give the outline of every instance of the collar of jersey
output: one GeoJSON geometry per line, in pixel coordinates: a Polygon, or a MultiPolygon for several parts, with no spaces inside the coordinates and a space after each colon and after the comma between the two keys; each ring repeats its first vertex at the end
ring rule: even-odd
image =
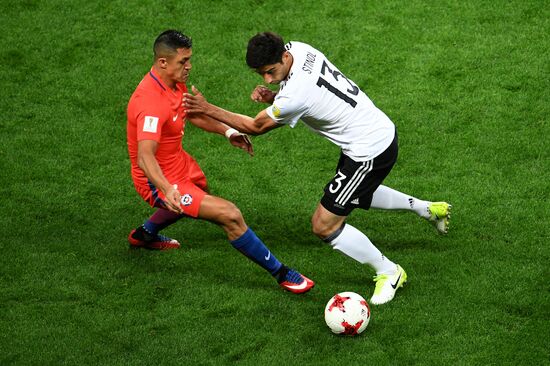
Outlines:
{"type": "MultiPolygon", "coordinates": [[[[155,74],[152,67],[149,73],[149,74],[154,81],[158,83],[158,84],[164,91],[168,91],[174,94],[176,92],[170,88],[167,87],[164,83],[160,77],[158,77],[156,73],[155,74]]],[[[176,83],[176,89],[180,91],[183,91],[186,90],[179,87],[180,83],[176,83]]]]}
{"type": "Polygon", "coordinates": [[[290,41],[287,45],[290,47],[286,48],[288,52],[292,55],[293,59],[293,64],[290,69],[288,74],[284,81],[286,83],[292,77],[294,72],[293,70],[298,67],[297,64],[296,59],[296,55],[292,52],[290,52],[292,45],[290,41]]]}
{"type": "Polygon", "coordinates": [[[151,69],[149,73],[149,74],[158,84],[164,91],[167,91],[167,89],[163,82],[161,80],[153,71],[153,69],[151,69]]]}

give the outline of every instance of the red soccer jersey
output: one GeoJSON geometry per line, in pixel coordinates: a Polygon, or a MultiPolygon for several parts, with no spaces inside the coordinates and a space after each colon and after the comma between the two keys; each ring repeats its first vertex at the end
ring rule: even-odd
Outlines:
{"type": "Polygon", "coordinates": [[[183,94],[187,92],[186,84],[178,83],[176,92],[168,87],[152,69],[144,77],[131,97],[127,108],[127,141],[129,154],[131,162],[131,172],[135,187],[140,195],[152,204],[151,193],[156,196],[156,190],[149,182],[144,173],[137,164],[138,142],[144,140],[153,140],[159,142],[155,157],[164,175],[169,182],[181,186],[183,181],[189,181],[194,183],[202,190],[206,189],[206,179],[199,167],[191,156],[182,149],[182,141],[185,125],[185,115],[182,104],[183,94]]]}

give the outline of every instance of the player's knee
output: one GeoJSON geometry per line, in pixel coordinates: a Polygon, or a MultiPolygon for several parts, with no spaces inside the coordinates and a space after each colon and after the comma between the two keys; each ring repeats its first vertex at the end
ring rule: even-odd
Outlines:
{"type": "Polygon", "coordinates": [[[227,201],[225,205],[220,210],[220,220],[223,225],[241,225],[244,221],[242,214],[239,208],[234,204],[228,201],[227,201]]]}
{"type": "Polygon", "coordinates": [[[312,226],[312,232],[318,237],[322,239],[323,239],[330,235],[331,234],[330,229],[330,227],[320,220],[319,220],[314,217],[311,222],[312,226]]]}
{"type": "Polygon", "coordinates": [[[315,235],[324,241],[332,237],[341,230],[345,221],[345,217],[338,217],[340,218],[333,217],[323,218],[322,215],[314,215],[312,219],[312,230],[315,235]]]}

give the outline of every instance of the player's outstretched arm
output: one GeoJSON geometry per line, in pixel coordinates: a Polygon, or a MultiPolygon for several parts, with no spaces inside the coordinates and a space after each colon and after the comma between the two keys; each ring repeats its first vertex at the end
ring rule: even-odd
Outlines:
{"type": "Polygon", "coordinates": [[[248,135],[240,132],[224,123],[209,116],[203,113],[192,113],[187,115],[187,120],[196,126],[208,132],[217,133],[225,136],[232,145],[245,151],[252,156],[254,156],[253,147],[248,135]]]}
{"type": "Polygon", "coordinates": [[[281,125],[272,120],[265,111],[261,111],[255,118],[231,112],[207,102],[207,101],[200,91],[193,86],[192,88],[194,95],[189,93],[184,94],[184,107],[187,113],[191,114],[196,113],[203,113],[217,120],[221,121],[229,126],[234,128],[241,132],[253,135],[261,135],[281,125]]]}

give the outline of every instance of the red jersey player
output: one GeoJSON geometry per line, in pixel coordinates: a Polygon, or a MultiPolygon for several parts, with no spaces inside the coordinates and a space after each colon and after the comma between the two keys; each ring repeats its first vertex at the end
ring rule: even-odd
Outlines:
{"type": "Polygon", "coordinates": [[[158,233],[163,229],[185,216],[201,219],[216,223],[225,231],[232,245],[242,253],[269,272],[284,289],[296,293],[306,292],[314,286],[314,282],[292,269],[282,264],[246,224],[239,209],[231,202],[208,193],[206,177],[196,162],[181,146],[186,120],[206,131],[225,135],[233,145],[253,154],[252,146],[247,136],[221,122],[202,114],[186,115],[183,109],[183,94],[187,92],[186,83],[191,69],[192,43],[190,38],[175,30],[167,30],[158,36],[154,44],[154,63],[151,69],[144,77],[131,97],[128,105],[127,140],[134,186],[143,199],[157,210],[143,225],[131,231],[128,239],[131,246],[157,250],[178,249],[181,243],[158,233]]]}

